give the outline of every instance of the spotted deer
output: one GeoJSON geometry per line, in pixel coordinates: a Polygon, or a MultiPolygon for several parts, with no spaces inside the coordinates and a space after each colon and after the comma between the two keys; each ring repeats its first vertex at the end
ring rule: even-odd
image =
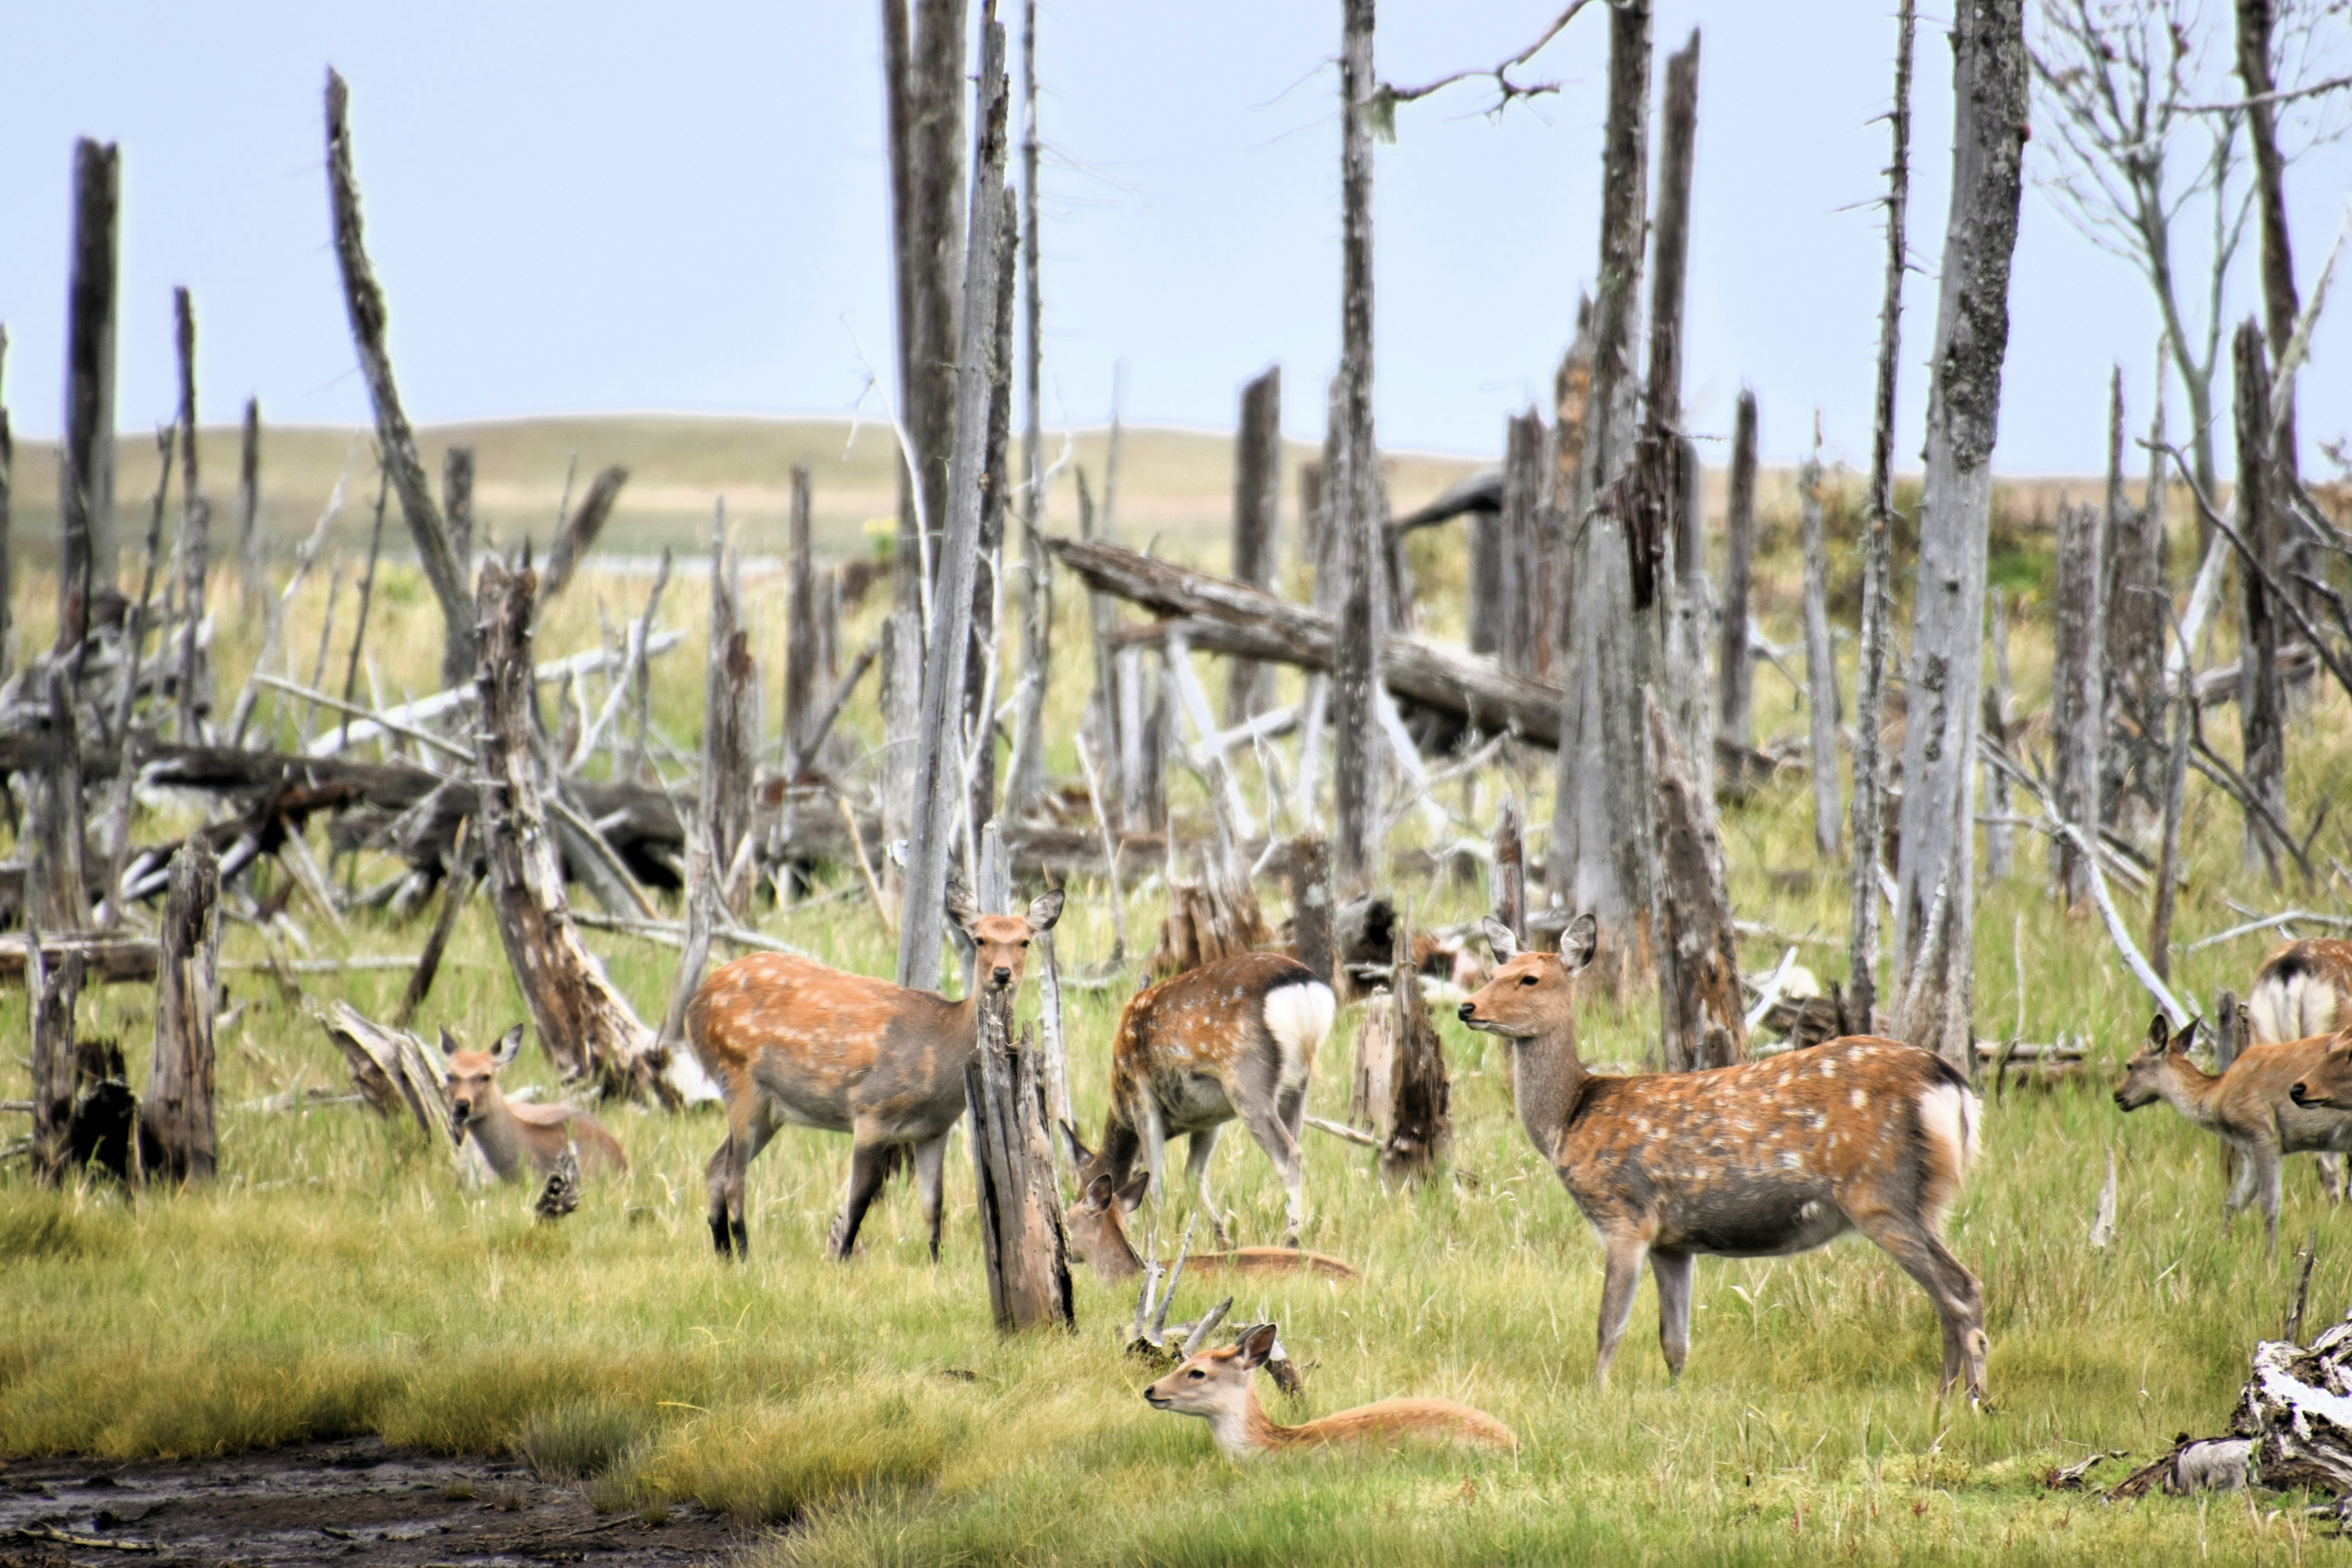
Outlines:
{"type": "Polygon", "coordinates": [[[1207,1419],[1215,1445],[1230,1458],[1240,1462],[1286,1450],[1341,1445],[1394,1445],[1412,1438],[1503,1448],[1516,1447],[1517,1438],[1508,1427],[1487,1413],[1447,1399],[1393,1398],[1346,1410],[1297,1426],[1279,1425],[1268,1416],[1256,1395],[1254,1374],[1276,1350],[1276,1324],[1262,1322],[1244,1331],[1235,1344],[1193,1354],[1143,1392],[1152,1408],[1207,1419]]]}
{"type": "Polygon", "coordinates": [[[465,1050],[445,1026],[438,1040],[447,1066],[445,1085],[453,1131],[461,1143],[470,1141],[498,1180],[543,1179],[557,1172],[568,1149],[576,1147],[577,1174],[626,1173],[626,1157],[616,1138],[586,1110],[562,1104],[516,1103],[504,1098],[497,1075],[518,1056],[523,1039],[523,1026],[516,1025],[488,1051],[465,1050]]]}
{"type": "MultiPolygon", "coordinates": [[[[2250,1037],[2254,1045],[2277,1044],[2329,1035],[2352,1023],[2352,942],[2336,939],[2305,939],[2284,943],[2270,954],[2258,971],[2246,1006],[2250,1037]]],[[[2331,1201],[2343,1201],[2347,1188],[2346,1155],[2323,1150],[2315,1155],[2323,1189],[2331,1201]]]]}
{"type": "Polygon", "coordinates": [[[2221,1075],[2206,1074],[2188,1055],[2197,1024],[2170,1032],[2161,1014],[2152,1020],[2146,1045],[2128,1060],[2113,1100],[2126,1113],[2162,1100],[2194,1124],[2221,1137],[2239,1153],[2237,1177],[2224,1198],[2224,1217],[2233,1216],[2253,1201],[2261,1204],[2268,1243],[2274,1250],[2284,1156],[2298,1152],[2352,1152],[2352,1115],[2308,1099],[2311,1079],[2320,1074],[2332,1042],[2326,1037],[2250,1047],[2221,1075]]]}
{"type": "MultiPolygon", "coordinates": [[[[1066,1211],[1065,1223],[1069,1253],[1073,1260],[1088,1265],[1104,1283],[1118,1284],[1141,1277],[1146,1266],[1126,1233],[1125,1221],[1141,1204],[1150,1181],[1149,1172],[1136,1172],[1124,1185],[1115,1188],[1109,1175],[1097,1176],[1066,1211]]],[[[1187,1256],[1189,1267],[1256,1278],[1307,1274],[1338,1279],[1354,1279],[1357,1270],[1339,1259],[1290,1247],[1249,1247],[1187,1256]]],[[[1077,1169],[1083,1170],[1094,1158],[1066,1122],[1063,1129],[1077,1169]]]]}
{"type": "Polygon", "coordinates": [[[1231,1244],[1209,1184],[1210,1160],[1227,1122],[1239,1118],[1272,1162],[1287,1193],[1285,1244],[1297,1245],[1307,1214],[1299,1138],[1315,1057],[1328,1033],[1337,1003],[1332,988],[1297,960],[1270,952],[1243,952],[1218,959],[1148,987],[1127,1003],[1114,1035],[1109,1106],[1099,1147],[1082,1163],[1077,1182],[1083,1191],[1106,1175],[1116,1190],[1128,1183],[1139,1153],[1150,1175],[1150,1190],[1166,1197],[1166,1142],[1178,1134],[1188,1139],[1187,1174],[1222,1249],[1231,1244]]]}
{"type": "Polygon", "coordinates": [[[1645,1259],[1657,1280],[1661,1345],[1670,1372],[1679,1378],[1687,1355],[1696,1257],[1778,1257],[1818,1247],[1852,1227],[1885,1250],[1927,1293],[1942,1321],[1942,1391],[1962,1382],[1972,1399],[1984,1396],[1987,1344],[1979,1282],[1947,1248],[1938,1233],[1976,1150],[1980,1106],[1958,1070],[1930,1053],[1887,1039],[1844,1037],[1753,1063],[1688,1073],[1622,1077],[1591,1073],[1578,1057],[1573,1014],[1574,976],[1593,956],[1596,922],[1586,913],[1567,927],[1558,952],[1519,952],[1510,929],[1490,920],[1485,928],[1498,964],[1493,978],[1458,1009],[1466,1026],[1509,1040],[1514,1090],[1523,1127],[1600,1237],[1606,1257],[1595,1380],[1606,1384],[1645,1259]]]}
{"type": "Polygon", "coordinates": [[[1034,900],[1026,915],[982,915],[963,888],[950,887],[946,913],[975,947],[975,987],[961,1001],[830,968],[801,957],[762,952],[734,960],[713,973],[687,1005],[686,1031],[695,1057],[724,1090],[730,1132],[708,1163],[709,1220],[714,1247],[721,1257],[749,1255],[744,1196],[747,1169],[782,1124],[851,1133],[853,1151],[846,1196],[828,1238],[829,1256],[848,1259],[866,1211],[880,1190],[893,1148],[910,1148],[933,1261],[939,1258],[943,1165],[948,1133],[965,1111],[964,1071],[977,1050],[980,992],[1017,992],[1031,942],[1057,922],[1065,900],[1058,889],[1034,900]]]}

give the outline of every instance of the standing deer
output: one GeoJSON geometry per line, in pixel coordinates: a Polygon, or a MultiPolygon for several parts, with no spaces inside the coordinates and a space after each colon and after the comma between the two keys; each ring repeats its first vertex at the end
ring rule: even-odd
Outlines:
{"type": "Polygon", "coordinates": [[[1590,1073],[1576,1053],[1573,975],[1591,960],[1597,927],[1588,912],[1567,927],[1558,953],[1519,952],[1511,930],[1490,919],[1485,928],[1498,964],[1494,978],[1459,1007],[1465,1024],[1510,1041],[1515,1097],[1525,1131],[1600,1237],[1606,1258],[1595,1381],[1606,1384],[1645,1258],[1657,1279],[1664,1358],[1678,1378],[1687,1353],[1696,1256],[1782,1256],[1818,1247],[1850,1228],[1863,1231],[1926,1289],[1942,1321],[1942,1392],[1963,1381],[1971,1398],[1983,1398],[1987,1347],[1979,1282],[1943,1245],[1939,1229],[1976,1150],[1979,1106],[1959,1072],[1934,1054],[1869,1036],[1841,1038],[1749,1064],[1682,1074],[1618,1077],[1590,1073]]]}
{"type": "Polygon", "coordinates": [[[1083,1161],[1077,1180],[1082,1191],[1107,1175],[1115,1190],[1128,1182],[1139,1153],[1144,1158],[1154,1192],[1166,1194],[1165,1143],[1179,1134],[1188,1137],[1188,1177],[1211,1221],[1219,1248],[1230,1246],[1223,1218],[1208,1185],[1210,1160],[1226,1123],[1239,1118],[1272,1162],[1287,1192],[1286,1245],[1297,1245],[1307,1213],[1299,1139],[1315,1056],[1328,1034],[1336,1005],[1333,989],[1301,963],[1281,954],[1252,952],[1223,957],[1150,986],[1128,1002],[1114,1035],[1109,1106],[1099,1148],[1083,1161]]]}
{"type": "Polygon", "coordinates": [[[2224,1216],[2233,1216],[2251,1202],[2260,1200],[2269,1245],[2274,1251],[2284,1155],[2303,1152],[2341,1152],[2352,1149],[2352,1116],[2296,1094],[2320,1069],[2332,1042],[2327,1037],[2249,1047],[2222,1075],[2207,1075],[2188,1055],[2196,1023],[2168,1034],[2164,1016],[2152,1019],[2147,1043],[2128,1062],[2113,1100],[2126,1113],[2162,1099],[2192,1123],[2224,1139],[2239,1154],[2238,1176],[2224,1199],[2224,1216]]]}
{"type": "MultiPolygon", "coordinates": [[[[2352,942],[2336,939],[2305,939],[2285,943],[2271,953],[2257,972],[2246,1008],[2251,1041],[2257,1045],[2280,1044],[2328,1035],[2352,1023],[2352,942]]],[[[2324,1193],[2333,1201],[2343,1201],[2347,1188],[2345,1154],[2321,1150],[2315,1157],[2324,1193]]]]}
{"type": "MultiPolygon", "coordinates": [[[[1065,1222],[1070,1258],[1091,1267],[1100,1280],[1114,1285],[1142,1276],[1145,1267],[1126,1232],[1124,1221],[1141,1204],[1150,1180],[1149,1172],[1138,1172],[1122,1186],[1115,1189],[1109,1175],[1097,1176],[1066,1209],[1065,1222]]],[[[1192,1266],[1251,1277],[1310,1274],[1339,1279],[1354,1279],[1357,1270],[1339,1259],[1290,1247],[1250,1247],[1188,1256],[1192,1266]]],[[[1066,1122],[1063,1129],[1076,1167],[1082,1171],[1094,1158],[1066,1122]]]]}
{"type": "Polygon", "coordinates": [[[1295,1426],[1277,1424],[1265,1414],[1254,1387],[1254,1373],[1275,1351],[1277,1325],[1263,1322],[1244,1331],[1236,1344],[1188,1356],[1176,1369],[1145,1389],[1144,1399],[1156,1409],[1208,1419],[1214,1442],[1228,1458],[1240,1462],[1283,1450],[1343,1444],[1387,1444],[1412,1437],[1505,1448],[1517,1446],[1511,1429],[1487,1413],[1447,1399],[1399,1397],[1356,1407],[1295,1426]]]}
{"type": "Polygon", "coordinates": [[[976,985],[961,1001],[828,968],[807,959],[764,952],[736,959],[716,971],[688,1004],[685,1026],[694,1056],[724,1089],[730,1132],[707,1165],[712,1244],[720,1256],[749,1256],[744,1195],[747,1169],[782,1123],[853,1134],[848,1193],[827,1244],[832,1258],[848,1259],[866,1211],[881,1187],[893,1147],[910,1147],[934,1263],[939,1256],[943,1166],[947,1135],[966,1109],[964,1074],[977,1049],[980,993],[1018,990],[1031,941],[1052,928],[1063,910],[1064,894],[1056,889],[1033,900],[1027,915],[982,915],[964,888],[950,886],[947,916],[974,946],[976,985]]]}
{"type": "Polygon", "coordinates": [[[440,1047],[447,1062],[445,1088],[450,1108],[452,1130],[461,1143],[470,1139],[499,1181],[513,1181],[528,1173],[541,1180],[556,1173],[569,1148],[576,1147],[577,1168],[571,1174],[627,1172],[626,1157],[618,1141],[589,1112],[568,1105],[517,1103],[508,1100],[500,1090],[497,1074],[515,1059],[522,1044],[523,1027],[517,1024],[488,1052],[464,1049],[445,1026],[440,1032],[440,1047]]]}

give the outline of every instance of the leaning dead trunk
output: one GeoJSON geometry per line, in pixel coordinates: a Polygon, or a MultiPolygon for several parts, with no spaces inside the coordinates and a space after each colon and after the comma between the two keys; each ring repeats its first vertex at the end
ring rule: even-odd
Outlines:
{"type": "Polygon", "coordinates": [[[1734,926],[1726,889],[1722,849],[1711,816],[1695,788],[1664,710],[1653,697],[1645,706],[1652,744],[1657,759],[1659,903],[1662,919],[1659,946],[1662,1068],[1669,1073],[1734,1065],[1745,1055],[1746,1037],[1734,926]]]}
{"type": "MultiPolygon", "coordinates": [[[[2105,676],[2101,560],[2104,551],[2103,516],[2100,510],[2086,505],[2062,507],[2058,520],[2056,624],[2052,678],[2052,716],[2054,758],[2053,801],[2061,816],[2093,840],[2103,819],[2100,800],[2105,676]]],[[[2089,897],[2092,868],[2087,858],[2068,838],[2053,840],[2053,871],[2063,901],[2071,908],[2089,897]]]]}
{"type": "Polygon", "coordinates": [[[140,1121],[142,1164],[149,1175],[177,1182],[211,1180],[215,1171],[214,1022],[218,1003],[219,866],[200,837],[191,837],[174,858],[160,931],[153,1051],[140,1121]]]}

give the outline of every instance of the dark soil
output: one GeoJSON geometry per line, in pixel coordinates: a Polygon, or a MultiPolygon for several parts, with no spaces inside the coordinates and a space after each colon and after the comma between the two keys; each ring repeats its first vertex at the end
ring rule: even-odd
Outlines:
{"type": "Polygon", "coordinates": [[[752,1541],[752,1533],[693,1505],[672,1505],[659,1518],[596,1513],[581,1487],[541,1480],[519,1461],[396,1450],[367,1439],[299,1446],[213,1459],[124,1463],[82,1459],[37,1459],[0,1465],[0,1568],[62,1568],[66,1564],[136,1568],[143,1564],[460,1564],[479,1568],[584,1563],[602,1568],[728,1563],[752,1541]]]}

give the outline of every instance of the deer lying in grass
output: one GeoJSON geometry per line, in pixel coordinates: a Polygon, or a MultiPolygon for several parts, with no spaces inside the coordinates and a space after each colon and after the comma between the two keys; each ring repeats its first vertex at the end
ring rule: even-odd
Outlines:
{"type": "Polygon", "coordinates": [[[2232,1217],[2251,1202],[2260,1201],[2269,1246],[2274,1249],[2284,1155],[2298,1152],[2352,1151],[2352,1115],[2303,1100],[2294,1092],[2317,1074],[2333,1041],[2326,1037],[2248,1047],[2222,1075],[2207,1075],[2188,1055],[2196,1023],[2169,1033],[2160,1013],[2151,1022],[2147,1044],[2128,1061],[2113,1100],[2126,1113],[2162,1099],[2194,1124],[2224,1139],[2239,1154],[2238,1176],[2224,1199],[2224,1217],[2232,1217]]]}
{"type": "MultiPolygon", "coordinates": [[[[2246,1005],[2251,1038],[2257,1045],[2278,1044],[2329,1035],[2352,1023],[2352,942],[2336,939],[2306,939],[2285,943],[2271,953],[2258,971],[2246,1005]]],[[[2346,1156],[2324,1150],[2315,1154],[2323,1189],[2330,1200],[2342,1202],[2346,1192],[2346,1156]]]]}
{"type": "Polygon", "coordinates": [[[1226,1123],[1239,1118],[1272,1162],[1287,1193],[1286,1245],[1297,1244],[1307,1213],[1299,1139],[1315,1056],[1328,1033],[1336,1004],[1332,988],[1299,962],[1273,952],[1245,952],[1213,961],[1147,988],[1127,1003],[1113,1039],[1110,1102],[1099,1149],[1083,1162],[1077,1178],[1083,1191],[1106,1175],[1116,1189],[1129,1181],[1139,1152],[1147,1164],[1153,1191],[1166,1194],[1165,1143],[1176,1134],[1188,1137],[1188,1174],[1222,1249],[1230,1242],[1207,1181],[1211,1158],[1226,1123]]]}
{"type": "MultiPolygon", "coordinates": [[[[1150,1182],[1150,1172],[1137,1172],[1120,1187],[1115,1187],[1109,1175],[1097,1176],[1065,1213],[1066,1230],[1071,1258],[1090,1266],[1105,1283],[1121,1283],[1142,1276],[1146,1266],[1127,1235],[1124,1221],[1141,1203],[1150,1182]]],[[[1339,1259],[1294,1247],[1251,1247],[1189,1256],[1194,1266],[1253,1278],[1308,1273],[1340,1279],[1354,1279],[1357,1270],[1339,1259]]],[[[1063,1131],[1077,1167],[1082,1170],[1095,1158],[1079,1142],[1075,1131],[1065,1123],[1063,1131]]]]}
{"type": "Polygon", "coordinates": [[[1155,1409],[1206,1418],[1217,1447],[1233,1460],[1244,1460],[1284,1450],[1344,1444],[1393,1446],[1407,1437],[1506,1448],[1516,1447],[1516,1437],[1505,1424],[1481,1410],[1446,1399],[1393,1398],[1340,1412],[1295,1426],[1277,1424],[1267,1415],[1256,1395],[1253,1373],[1275,1352],[1276,1325],[1264,1322],[1244,1331],[1235,1344],[1190,1355],[1174,1370],[1148,1387],[1143,1396],[1155,1409]]]}
{"type": "Polygon", "coordinates": [[[627,1159],[618,1141],[589,1112],[568,1105],[518,1103],[508,1100],[499,1089],[497,1074],[518,1057],[524,1031],[518,1024],[488,1052],[463,1049],[446,1027],[440,1031],[440,1047],[446,1060],[446,1088],[453,1131],[461,1143],[470,1139],[499,1180],[544,1179],[558,1172],[568,1149],[577,1148],[574,1175],[627,1172],[627,1159]]]}
{"type": "Polygon", "coordinates": [[[716,970],[688,1005],[685,1028],[695,1056],[725,1092],[730,1131],[707,1165],[709,1233],[720,1257],[749,1255],[744,1196],[747,1169],[781,1125],[788,1123],[853,1134],[853,1155],[845,1201],[829,1236],[829,1256],[848,1258],[865,1214],[881,1187],[893,1147],[909,1146],[934,1263],[939,1257],[943,1167],[948,1133],[966,1111],[964,1073],[977,1048],[980,991],[1017,991],[1031,941],[1057,922],[1065,896],[1055,889],[1034,900],[1026,915],[982,915],[964,889],[950,886],[946,912],[975,947],[975,989],[960,1002],[778,953],[758,952],[716,970]]]}
{"type": "Polygon", "coordinates": [[[1492,980],[1459,1008],[1465,1025],[1509,1040],[1516,1100],[1524,1128],[1599,1236],[1607,1255],[1595,1380],[1605,1383],[1629,1318],[1641,1268],[1646,1258],[1658,1282],[1663,1353],[1677,1377],[1686,1358],[1696,1256],[1783,1256],[1817,1247],[1853,1227],[1887,1252],[1927,1293],[1942,1321],[1942,1390],[1962,1381],[1973,1399],[1984,1395],[1986,1346],[1979,1282],[1944,1246],[1938,1232],[1976,1149],[1979,1106],[1958,1071],[1928,1052],[1867,1036],[1837,1039],[1747,1065],[1682,1074],[1618,1077],[1591,1074],[1576,1054],[1573,975],[1591,959],[1597,928],[1586,913],[1563,932],[1560,953],[1518,952],[1510,929],[1490,920],[1485,927],[1499,965],[1492,980]]]}

